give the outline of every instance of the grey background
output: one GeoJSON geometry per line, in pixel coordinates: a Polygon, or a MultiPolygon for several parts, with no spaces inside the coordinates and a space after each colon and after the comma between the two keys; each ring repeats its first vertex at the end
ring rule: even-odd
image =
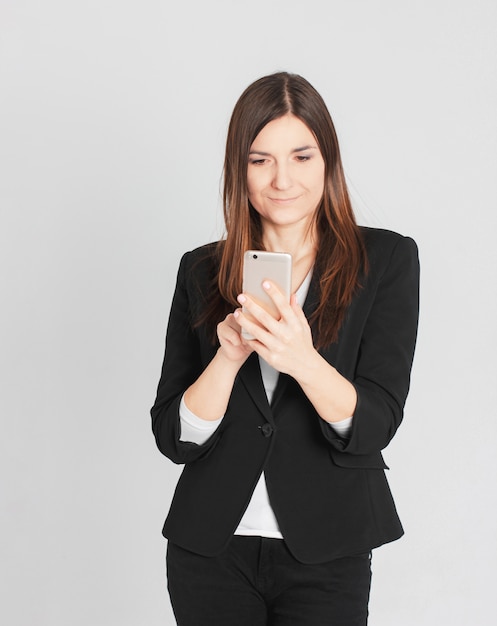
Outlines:
{"type": "Polygon", "coordinates": [[[496,501],[496,218],[497,4],[492,0],[372,0],[281,0],[168,2],[164,0],[0,0],[0,265],[1,271],[0,618],[11,626],[158,626],[173,623],[165,588],[163,522],[179,471],[155,449],[148,416],[158,380],[167,317],[180,253],[221,236],[222,228],[219,193],[224,139],[230,112],[241,91],[254,79],[281,68],[303,74],[322,93],[336,123],[353,200],[360,223],[399,231],[418,240],[422,265],[422,313],[413,382],[404,424],[386,453],[390,481],[406,531],[405,539],[375,551],[370,626],[489,625],[495,623],[496,501]]]}

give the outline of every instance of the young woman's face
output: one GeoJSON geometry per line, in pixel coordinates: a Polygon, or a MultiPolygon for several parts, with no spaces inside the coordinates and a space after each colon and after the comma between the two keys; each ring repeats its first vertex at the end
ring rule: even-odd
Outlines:
{"type": "Polygon", "coordinates": [[[302,121],[290,113],[268,123],[256,137],[250,148],[247,178],[249,200],[261,217],[263,226],[271,225],[285,227],[299,224],[305,226],[309,225],[323,196],[325,165],[316,140],[310,130],[302,121]]]}

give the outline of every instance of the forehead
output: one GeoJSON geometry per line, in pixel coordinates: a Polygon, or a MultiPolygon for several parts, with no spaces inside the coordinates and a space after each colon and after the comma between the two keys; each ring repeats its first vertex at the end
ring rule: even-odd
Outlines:
{"type": "Polygon", "coordinates": [[[287,148],[292,149],[305,145],[317,146],[316,140],[312,132],[304,122],[292,114],[287,114],[268,123],[262,129],[253,141],[251,148],[267,148],[272,145],[276,148],[281,149],[287,148]]]}

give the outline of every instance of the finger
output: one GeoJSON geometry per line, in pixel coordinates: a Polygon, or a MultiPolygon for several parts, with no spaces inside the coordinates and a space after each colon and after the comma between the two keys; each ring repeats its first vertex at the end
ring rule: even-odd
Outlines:
{"type": "Polygon", "coordinates": [[[227,325],[231,328],[238,332],[240,331],[240,326],[237,321],[236,319],[235,312],[228,314],[225,320],[227,325]]]}
{"type": "Polygon", "coordinates": [[[306,324],[304,325],[308,325],[308,321],[307,318],[304,313],[302,307],[298,302],[296,294],[292,294],[290,304],[292,309],[300,322],[306,324]]]}
{"type": "MultiPolygon", "coordinates": [[[[302,325],[306,319],[302,312],[301,316],[298,315],[299,306],[297,302],[296,295],[292,294],[289,298],[279,289],[277,285],[269,280],[265,280],[262,285],[265,290],[271,298],[274,304],[278,309],[280,316],[279,320],[286,322],[289,326],[294,328],[302,325]]],[[[282,330],[280,323],[280,329],[282,330]]]]}
{"type": "Polygon", "coordinates": [[[290,302],[288,298],[279,288],[276,284],[269,280],[263,280],[262,286],[264,290],[270,297],[279,311],[282,316],[289,310],[290,306],[290,302]]]}
{"type": "MultiPolygon", "coordinates": [[[[241,335],[242,343],[250,346],[252,350],[257,349],[256,344],[261,345],[270,343],[272,339],[272,334],[257,320],[249,313],[241,310],[236,310],[235,316],[239,323],[242,330],[241,335]]],[[[277,325],[277,322],[270,316],[268,316],[270,320],[277,325]]]]}
{"type": "Polygon", "coordinates": [[[218,335],[220,342],[225,341],[237,346],[241,345],[240,331],[240,327],[236,321],[234,314],[229,314],[222,322],[218,324],[217,329],[218,335]]]}
{"type": "Polygon", "coordinates": [[[238,297],[238,301],[243,305],[243,309],[242,313],[243,317],[243,322],[237,315],[237,319],[243,328],[250,332],[250,328],[246,327],[246,322],[259,324],[259,326],[272,332],[276,332],[278,327],[278,321],[281,317],[281,313],[277,319],[262,306],[245,294],[240,294],[238,297]]]}

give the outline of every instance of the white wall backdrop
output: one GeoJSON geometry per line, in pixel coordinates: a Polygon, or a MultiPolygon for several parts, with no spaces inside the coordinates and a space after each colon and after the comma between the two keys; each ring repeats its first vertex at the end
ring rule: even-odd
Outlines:
{"type": "Polygon", "coordinates": [[[251,0],[172,1],[168,0],[0,0],[0,412],[1,550],[0,619],[11,626],[162,626],[174,623],[165,588],[163,522],[179,471],[154,448],[149,416],[161,365],[165,327],[180,253],[220,236],[222,229],[219,195],[224,138],[231,109],[243,89],[257,77],[281,69],[301,73],[323,94],[336,123],[359,222],[397,230],[418,240],[422,265],[422,318],[412,386],[404,424],[386,453],[390,481],[406,531],[405,539],[375,551],[370,626],[488,626],[495,623],[497,466],[496,304],[497,148],[497,5],[494,0],[251,0]]]}

